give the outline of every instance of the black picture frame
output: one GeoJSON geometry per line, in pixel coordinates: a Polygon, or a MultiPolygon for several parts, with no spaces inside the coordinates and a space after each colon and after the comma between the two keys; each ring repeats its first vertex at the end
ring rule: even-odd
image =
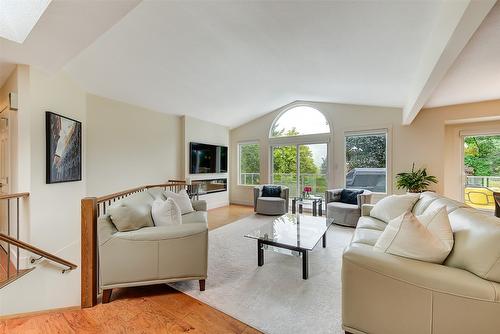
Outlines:
{"type": "Polygon", "coordinates": [[[46,110],[46,184],[82,181],[82,126],[81,122],[46,110]]]}

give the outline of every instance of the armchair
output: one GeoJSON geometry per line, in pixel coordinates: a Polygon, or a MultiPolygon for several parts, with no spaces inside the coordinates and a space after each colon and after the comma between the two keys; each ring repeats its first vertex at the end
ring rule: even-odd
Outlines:
{"type": "MultiPolygon", "coordinates": [[[[371,204],[372,192],[368,190],[363,190],[363,193],[357,195],[357,204],[349,204],[341,201],[341,196],[343,189],[333,189],[325,191],[326,214],[327,218],[333,218],[335,224],[352,227],[356,227],[358,221],[361,214],[361,208],[363,204],[371,204]]],[[[348,189],[351,190],[357,190],[361,191],[363,189],[348,189]]]]}
{"type": "Polygon", "coordinates": [[[282,215],[288,212],[289,206],[289,188],[284,186],[280,186],[281,190],[280,197],[262,197],[262,190],[264,186],[272,186],[270,185],[262,185],[254,187],[254,212],[265,215],[282,215]]]}

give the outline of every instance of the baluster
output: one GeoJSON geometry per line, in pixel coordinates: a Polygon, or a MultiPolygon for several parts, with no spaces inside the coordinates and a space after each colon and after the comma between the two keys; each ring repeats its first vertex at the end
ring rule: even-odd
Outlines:
{"type": "Polygon", "coordinates": [[[106,212],[106,202],[103,202],[103,213],[105,216],[106,212]]]}
{"type": "MultiPolygon", "coordinates": [[[[16,218],[16,226],[17,224],[16,231],[16,235],[18,241],[20,238],[19,228],[20,222],[19,215],[20,211],[19,198],[18,196],[16,199],[16,209],[17,213],[16,218]]],[[[17,246],[16,259],[16,272],[18,275],[19,271],[19,262],[20,264],[19,255],[20,257],[19,250],[19,246],[17,246]]]]}
{"type": "MultiPolygon", "coordinates": [[[[7,234],[10,238],[11,235],[10,228],[10,199],[7,199],[7,234]]],[[[10,277],[10,265],[11,251],[11,247],[10,243],[7,242],[8,253],[7,256],[7,279],[11,278],[10,277]]]]}

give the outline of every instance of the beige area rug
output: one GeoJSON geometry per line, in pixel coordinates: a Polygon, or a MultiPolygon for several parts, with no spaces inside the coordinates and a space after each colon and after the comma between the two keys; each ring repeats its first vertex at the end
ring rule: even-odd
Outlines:
{"type": "Polygon", "coordinates": [[[340,272],[342,251],[352,237],[353,229],[332,225],[327,233],[327,248],[322,248],[321,241],[309,255],[309,280],[302,280],[301,258],[277,253],[272,251],[265,251],[265,263],[263,267],[257,267],[257,241],[245,238],[245,234],[274,218],[254,215],[209,232],[209,267],[206,291],[202,292],[198,291],[198,282],[189,281],[172,284],[173,287],[265,333],[277,334],[282,333],[343,333],[341,329],[341,285],[340,272]]]}

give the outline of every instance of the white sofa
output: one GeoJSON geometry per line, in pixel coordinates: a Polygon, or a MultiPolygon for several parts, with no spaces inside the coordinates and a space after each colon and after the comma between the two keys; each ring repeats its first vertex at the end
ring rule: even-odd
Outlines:
{"type": "MultiPolygon", "coordinates": [[[[182,215],[182,224],[178,225],[145,227],[135,230],[123,232],[119,232],[113,223],[109,213],[98,218],[99,265],[100,287],[103,291],[103,303],[109,302],[112,289],[117,288],[139,286],[190,280],[200,280],[200,290],[205,290],[205,280],[207,276],[208,248],[207,207],[205,201],[192,201],[193,207],[195,211],[182,215]]],[[[151,205],[154,199],[162,196],[163,189],[157,188],[151,188],[144,192],[134,194],[122,200],[130,205],[151,205]]],[[[120,200],[113,204],[118,205],[120,200]]]]}
{"type": "Polygon", "coordinates": [[[472,333],[491,334],[500,333],[500,219],[469,207],[459,202],[428,192],[422,194],[412,211],[417,215],[442,205],[446,205],[455,240],[453,250],[442,265],[418,261],[375,251],[373,247],[387,224],[370,216],[370,211],[373,205],[363,205],[360,218],[351,243],[344,252],[342,270],[342,313],[343,328],[347,333],[394,334],[468,334],[472,333]]]}

